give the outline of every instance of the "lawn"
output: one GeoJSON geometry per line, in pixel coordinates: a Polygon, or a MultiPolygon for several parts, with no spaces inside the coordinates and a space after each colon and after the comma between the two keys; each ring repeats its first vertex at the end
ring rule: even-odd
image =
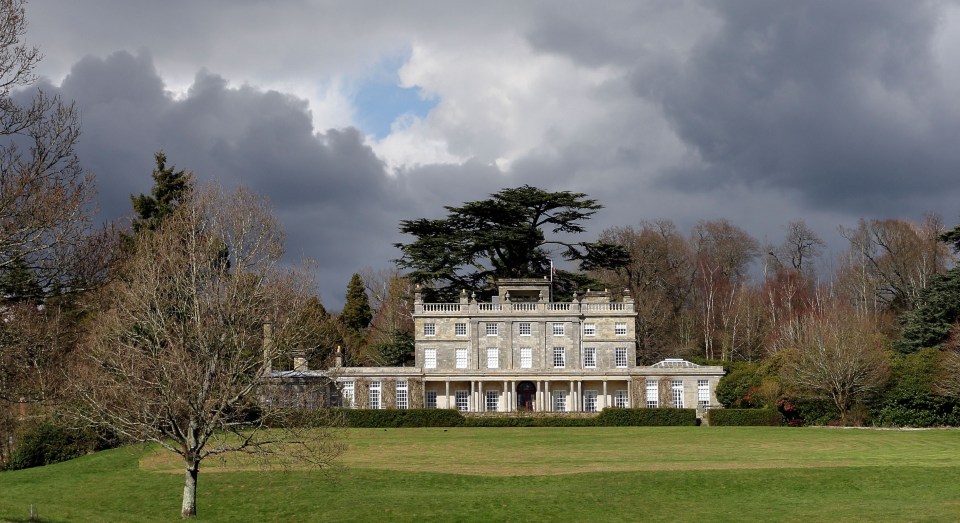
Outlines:
{"type": "MultiPolygon", "coordinates": [[[[350,446],[340,469],[330,472],[261,469],[236,458],[206,463],[199,476],[198,521],[594,521],[679,520],[954,521],[960,518],[960,430],[909,431],[719,427],[597,428],[351,429],[343,433],[350,446]]],[[[177,521],[183,479],[175,456],[153,447],[131,447],[92,455],[67,463],[30,470],[0,473],[0,519],[24,520],[32,503],[44,521],[177,521]]]]}

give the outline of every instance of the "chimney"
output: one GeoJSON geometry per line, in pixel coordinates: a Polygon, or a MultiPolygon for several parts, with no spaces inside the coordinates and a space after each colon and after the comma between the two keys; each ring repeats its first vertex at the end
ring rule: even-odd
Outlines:
{"type": "Polygon", "coordinates": [[[272,372],[272,364],[273,346],[274,342],[273,337],[273,327],[271,321],[268,320],[263,323],[263,339],[262,343],[263,361],[264,373],[268,374],[272,372]]]}
{"type": "Polygon", "coordinates": [[[308,362],[305,351],[302,349],[297,349],[293,351],[293,370],[296,372],[304,372],[310,369],[308,367],[308,362]]]}

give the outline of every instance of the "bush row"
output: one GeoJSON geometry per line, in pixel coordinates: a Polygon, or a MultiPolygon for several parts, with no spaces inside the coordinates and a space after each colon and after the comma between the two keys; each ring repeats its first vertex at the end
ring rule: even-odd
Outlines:
{"type": "Polygon", "coordinates": [[[328,411],[290,410],[281,418],[270,423],[275,427],[312,426],[326,424],[339,419],[344,426],[355,428],[449,427],[577,427],[610,426],[691,426],[697,423],[695,409],[666,409],[605,409],[595,416],[586,417],[543,414],[487,417],[464,417],[459,411],[448,409],[387,409],[381,410],[359,409],[332,409],[328,411]]]}
{"type": "Polygon", "coordinates": [[[385,409],[381,410],[361,409],[336,409],[343,417],[344,426],[358,428],[385,428],[418,427],[452,427],[464,425],[465,418],[458,411],[447,409],[385,409]]]}
{"type": "Polygon", "coordinates": [[[712,426],[780,426],[783,421],[783,416],[779,411],[772,409],[712,409],[707,412],[708,424],[712,426]]]}
{"type": "Polygon", "coordinates": [[[597,426],[692,426],[697,424],[696,409],[661,408],[653,409],[639,408],[641,409],[604,409],[595,419],[597,426]]]}

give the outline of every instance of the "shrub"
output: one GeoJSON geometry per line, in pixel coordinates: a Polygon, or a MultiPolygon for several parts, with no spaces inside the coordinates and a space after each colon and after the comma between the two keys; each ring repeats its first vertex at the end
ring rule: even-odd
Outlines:
{"type": "Polygon", "coordinates": [[[642,408],[638,409],[623,409],[605,408],[595,419],[597,426],[692,426],[697,424],[696,409],[657,408],[653,409],[642,408]]]}
{"type": "Polygon", "coordinates": [[[710,426],[778,426],[782,424],[784,417],[779,411],[772,409],[712,409],[707,412],[707,419],[710,426]]]}
{"type": "Polygon", "coordinates": [[[464,426],[473,427],[589,427],[596,426],[596,417],[539,416],[503,416],[501,417],[469,417],[465,419],[464,426]]]}
{"type": "Polygon", "coordinates": [[[14,470],[47,465],[69,460],[83,455],[97,447],[95,438],[91,439],[90,435],[63,427],[52,421],[45,421],[24,431],[20,437],[10,457],[8,468],[14,470]]]}
{"type": "Polygon", "coordinates": [[[955,400],[937,394],[931,390],[931,385],[936,381],[939,370],[938,359],[940,355],[937,349],[924,349],[895,359],[892,366],[892,378],[889,386],[882,396],[874,417],[874,422],[879,425],[890,426],[909,426],[916,427],[956,425],[960,422],[960,409],[955,400]]]}
{"type": "Polygon", "coordinates": [[[385,409],[381,410],[363,409],[337,409],[344,418],[344,423],[347,427],[358,428],[390,428],[413,427],[447,427],[460,426],[464,424],[464,417],[457,411],[450,409],[385,409]]]}

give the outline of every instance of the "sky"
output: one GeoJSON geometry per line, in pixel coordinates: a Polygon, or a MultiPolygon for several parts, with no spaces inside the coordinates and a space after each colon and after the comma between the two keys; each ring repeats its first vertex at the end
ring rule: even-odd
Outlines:
{"type": "Polygon", "coordinates": [[[854,225],[859,218],[919,218],[937,212],[952,226],[960,216],[960,4],[919,0],[700,1],[673,0],[474,2],[447,1],[169,0],[32,0],[27,7],[27,42],[42,48],[38,87],[75,101],[82,119],[81,163],[96,176],[101,220],[130,220],[130,195],[150,191],[154,152],[163,149],[171,163],[224,186],[244,185],[267,196],[286,230],[288,260],[315,259],[320,297],[331,310],[341,307],[349,277],[363,268],[388,269],[400,253],[392,244],[412,240],[398,233],[399,220],[443,216],[444,206],[482,199],[501,188],[525,185],[587,193],[606,207],[587,223],[589,241],[606,228],[663,219],[688,232],[699,220],[727,219],[765,243],[781,243],[789,222],[802,219],[835,249],[843,248],[837,227],[854,225]]]}

